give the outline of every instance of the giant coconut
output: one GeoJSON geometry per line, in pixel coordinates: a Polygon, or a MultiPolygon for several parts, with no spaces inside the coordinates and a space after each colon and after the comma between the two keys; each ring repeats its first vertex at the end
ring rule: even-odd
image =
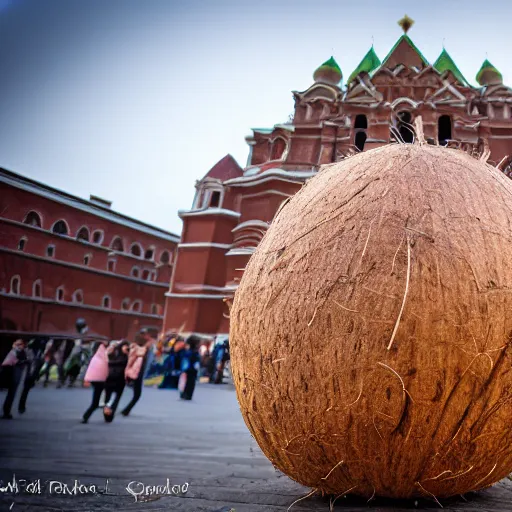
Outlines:
{"type": "Polygon", "coordinates": [[[432,146],[395,144],[369,151],[324,168],[279,211],[247,266],[231,308],[231,346],[234,381],[243,418],[259,446],[274,466],[296,481],[321,493],[402,498],[419,497],[447,497],[490,486],[512,472],[512,182],[494,167],[457,150],[432,146]]]}

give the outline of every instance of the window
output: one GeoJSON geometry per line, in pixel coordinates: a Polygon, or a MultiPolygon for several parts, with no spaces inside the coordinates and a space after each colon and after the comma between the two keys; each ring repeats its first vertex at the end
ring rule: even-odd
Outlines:
{"type": "Polygon", "coordinates": [[[89,265],[92,258],[92,254],[89,253],[85,255],[83,261],[84,265],[87,266],[89,265]]]}
{"type": "Polygon", "coordinates": [[[167,265],[170,263],[170,255],[169,251],[163,251],[160,257],[160,263],[167,265]]]}
{"type": "Polygon", "coordinates": [[[356,116],[354,125],[354,129],[367,129],[368,125],[367,119],[366,115],[360,114],[356,116]]]}
{"type": "Polygon", "coordinates": [[[104,236],[104,232],[101,230],[96,230],[93,232],[92,239],[93,243],[96,244],[101,244],[103,240],[104,236]]]}
{"type": "Polygon", "coordinates": [[[220,201],[221,195],[220,191],[213,191],[211,194],[210,199],[209,206],[213,208],[216,208],[220,206],[220,201]]]}
{"type": "Polygon", "coordinates": [[[107,270],[110,272],[114,272],[115,270],[116,260],[108,260],[107,266],[107,270]]]}
{"type": "Polygon", "coordinates": [[[102,300],[102,307],[110,309],[111,307],[111,300],[110,296],[106,295],[105,295],[102,300]]]}
{"type": "Polygon", "coordinates": [[[130,299],[129,298],[125,298],[122,302],[121,307],[121,309],[127,311],[129,308],[130,303],[130,299]]]}
{"type": "Polygon", "coordinates": [[[11,278],[10,287],[10,293],[16,295],[20,295],[21,291],[21,279],[19,275],[16,275],[11,278]]]}
{"type": "Polygon", "coordinates": [[[64,300],[64,288],[65,287],[61,286],[57,288],[56,293],[56,300],[59,302],[63,302],[64,300]]]}
{"type": "Polygon", "coordinates": [[[154,248],[150,248],[146,250],[144,257],[147,260],[152,260],[154,257],[154,248]]]}
{"type": "Polygon", "coordinates": [[[140,274],[140,270],[139,267],[135,266],[134,266],[131,271],[131,276],[137,278],[139,278],[140,274]]]}
{"type": "Polygon", "coordinates": [[[283,138],[279,137],[272,142],[270,160],[277,160],[282,159],[284,153],[286,148],[286,142],[283,138]]]}
{"type": "Polygon", "coordinates": [[[402,111],[397,114],[397,125],[401,138],[404,143],[414,143],[414,132],[412,124],[412,117],[410,113],[406,111],[402,111]]]}
{"type": "Polygon", "coordinates": [[[53,258],[55,255],[55,245],[48,245],[46,251],[47,258],[48,257],[53,258]]]}
{"type": "Polygon", "coordinates": [[[145,280],[150,280],[150,275],[151,275],[150,271],[146,269],[146,270],[143,271],[142,275],[142,279],[145,280]]]}
{"type": "Polygon", "coordinates": [[[42,296],[42,281],[40,278],[33,283],[33,287],[32,294],[34,298],[41,298],[42,296]]]}
{"type": "Polygon", "coordinates": [[[440,145],[445,146],[447,145],[447,141],[452,138],[452,126],[451,117],[448,115],[441,115],[438,121],[438,140],[440,145]]]}
{"type": "Polygon", "coordinates": [[[17,248],[20,251],[24,251],[26,245],[27,239],[26,237],[23,237],[19,240],[17,248]]]}
{"type": "Polygon", "coordinates": [[[53,225],[52,230],[52,232],[59,235],[68,235],[69,231],[67,224],[64,220],[59,220],[53,225]]]}
{"type": "Polygon", "coordinates": [[[364,147],[367,137],[366,133],[363,131],[359,131],[361,132],[356,133],[355,140],[355,145],[360,152],[364,151],[364,147]]]}
{"type": "Polygon", "coordinates": [[[124,252],[124,246],[122,240],[119,236],[116,236],[112,241],[111,245],[111,249],[118,252],[124,252]]]}
{"type": "Polygon", "coordinates": [[[85,242],[89,242],[90,238],[89,231],[87,227],[83,226],[84,227],[81,227],[77,234],[77,240],[83,241],[85,242]]]}
{"type": "Polygon", "coordinates": [[[130,253],[134,256],[141,258],[143,253],[143,250],[141,245],[137,243],[133,243],[130,248],[130,253]]]}
{"type": "Polygon", "coordinates": [[[152,304],[151,309],[151,314],[154,315],[159,315],[159,305],[155,304],[152,304]]]}
{"type": "Polygon", "coordinates": [[[24,224],[28,224],[28,225],[41,228],[42,226],[41,217],[38,213],[34,211],[29,211],[31,212],[28,212],[23,221],[24,224]]]}
{"type": "Polygon", "coordinates": [[[72,300],[75,304],[76,303],[82,304],[84,300],[83,293],[81,289],[79,289],[75,291],[72,296],[72,300]]]}
{"type": "Polygon", "coordinates": [[[134,301],[131,308],[133,312],[141,312],[142,308],[142,302],[139,300],[135,300],[137,301],[134,301]]]}

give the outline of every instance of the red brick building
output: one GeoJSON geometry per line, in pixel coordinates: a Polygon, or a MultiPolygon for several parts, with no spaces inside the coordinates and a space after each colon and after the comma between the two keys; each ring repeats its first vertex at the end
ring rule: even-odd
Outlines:
{"type": "Polygon", "coordinates": [[[228,310],[224,300],[233,294],[243,269],[266,231],[280,205],[297,191],[307,179],[315,175],[321,165],[338,161],[358,151],[364,151],[393,142],[411,143],[416,138],[414,120],[421,115],[425,137],[429,143],[456,147],[476,155],[488,154],[488,161],[498,165],[509,176],[512,169],[507,156],[512,155],[512,90],[503,84],[500,72],[486,59],[476,77],[479,87],[470,85],[445,48],[433,64],[429,63],[406,34],[412,23],[407,17],[400,21],[404,32],[382,62],[372,46],[342,88],[342,71],[332,57],[315,71],[313,84],[306,91],[293,93],[296,105],[292,121],[266,129],[253,129],[253,134],[246,139],[250,147],[248,165],[243,169],[228,155],[196,184],[197,193],[191,210],[178,212],[183,221],[183,231],[170,291],[167,296],[164,326],[168,329],[180,328],[204,334],[227,333],[229,329],[228,310]]]}
{"type": "Polygon", "coordinates": [[[89,201],[68,194],[6,170],[0,168],[0,330],[51,333],[74,333],[76,319],[80,317],[86,320],[92,332],[112,338],[131,336],[142,327],[161,329],[163,316],[165,293],[168,289],[178,240],[178,236],[115,212],[108,201],[92,196],[89,201]]]}

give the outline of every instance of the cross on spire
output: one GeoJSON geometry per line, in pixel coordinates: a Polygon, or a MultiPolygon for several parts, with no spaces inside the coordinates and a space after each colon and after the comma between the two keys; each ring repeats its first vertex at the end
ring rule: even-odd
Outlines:
{"type": "Polygon", "coordinates": [[[401,27],[404,32],[405,35],[408,31],[413,25],[415,23],[413,19],[411,19],[406,13],[403,18],[398,21],[398,25],[401,27]]]}

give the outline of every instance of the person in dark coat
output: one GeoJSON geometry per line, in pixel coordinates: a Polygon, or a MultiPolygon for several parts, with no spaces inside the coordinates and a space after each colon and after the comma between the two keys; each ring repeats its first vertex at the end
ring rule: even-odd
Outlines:
{"type": "Polygon", "coordinates": [[[7,394],[3,406],[3,419],[12,419],[11,409],[15,398],[18,387],[23,377],[24,370],[29,363],[29,360],[24,340],[19,339],[14,342],[11,350],[3,361],[1,366],[2,378],[7,388],[7,394]]]}
{"type": "Polygon", "coordinates": [[[43,355],[47,339],[37,338],[31,340],[28,344],[27,349],[27,353],[29,361],[26,372],[24,383],[18,407],[18,412],[21,414],[25,413],[26,409],[26,404],[30,390],[34,387],[39,377],[40,371],[44,363],[43,355]]]}
{"type": "Polygon", "coordinates": [[[113,341],[107,350],[109,371],[105,386],[105,405],[103,410],[104,416],[106,422],[112,422],[125,386],[125,370],[128,362],[129,344],[127,340],[113,341]]]}
{"type": "Polygon", "coordinates": [[[164,363],[164,377],[161,384],[159,386],[160,389],[178,389],[178,383],[181,372],[182,356],[185,351],[185,339],[181,336],[177,336],[170,349],[169,354],[164,363]]]}
{"type": "Polygon", "coordinates": [[[187,338],[187,348],[182,357],[182,372],[180,376],[179,391],[180,389],[180,398],[183,400],[191,400],[195,389],[196,382],[200,368],[200,360],[199,347],[201,342],[200,338],[194,335],[192,335],[187,338]]]}

